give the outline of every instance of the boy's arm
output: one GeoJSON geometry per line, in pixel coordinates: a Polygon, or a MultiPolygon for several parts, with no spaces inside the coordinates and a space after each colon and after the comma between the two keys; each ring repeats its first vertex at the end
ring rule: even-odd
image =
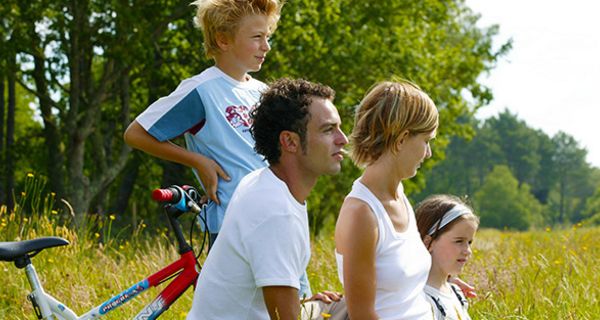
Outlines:
{"type": "Polygon", "coordinates": [[[268,286],[262,288],[264,300],[270,317],[270,319],[285,320],[297,320],[300,313],[300,303],[298,297],[298,289],[293,287],[281,286],[268,286]]]}
{"type": "Polygon", "coordinates": [[[124,141],[130,146],[162,159],[182,164],[196,169],[209,198],[217,203],[219,203],[216,193],[218,181],[218,176],[226,180],[230,179],[220,166],[213,160],[202,155],[188,150],[177,145],[169,141],[159,141],[147,132],[135,119],[124,132],[124,141]]]}

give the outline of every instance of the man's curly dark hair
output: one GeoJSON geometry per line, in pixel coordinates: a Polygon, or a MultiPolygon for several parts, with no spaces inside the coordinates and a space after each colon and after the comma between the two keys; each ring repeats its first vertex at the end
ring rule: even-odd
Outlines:
{"type": "Polygon", "coordinates": [[[314,97],[333,100],[336,92],[331,88],[322,84],[314,83],[301,79],[293,79],[283,78],[272,83],[268,89],[262,95],[259,104],[251,113],[252,125],[250,129],[255,142],[255,151],[263,156],[271,165],[279,163],[281,153],[279,139],[280,133],[285,130],[297,133],[300,137],[303,151],[305,151],[306,137],[306,129],[310,116],[308,108],[314,97]]]}

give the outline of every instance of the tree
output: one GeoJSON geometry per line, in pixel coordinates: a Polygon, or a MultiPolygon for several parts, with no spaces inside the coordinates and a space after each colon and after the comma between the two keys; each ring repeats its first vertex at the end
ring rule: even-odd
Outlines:
{"type": "MultiPolygon", "coordinates": [[[[492,69],[497,59],[510,49],[510,41],[497,50],[492,49],[492,40],[498,31],[498,27],[480,28],[475,25],[479,17],[473,14],[463,1],[416,1],[396,0],[375,2],[371,1],[331,0],[299,0],[286,3],[278,29],[273,38],[273,48],[261,74],[270,79],[284,76],[305,78],[332,86],[337,92],[336,100],[346,132],[350,132],[353,116],[353,108],[375,82],[395,77],[402,77],[416,82],[432,97],[439,109],[441,122],[436,144],[440,147],[434,153],[434,158],[426,164],[426,168],[443,157],[443,149],[452,135],[468,135],[470,123],[455,121],[461,117],[471,116],[475,109],[491,100],[490,90],[477,82],[479,75],[492,69]],[[464,93],[470,93],[473,102],[467,102],[464,93]]],[[[349,165],[343,169],[341,176],[322,178],[309,199],[312,215],[336,215],[344,196],[349,190],[350,182],[360,175],[360,170],[349,165]]],[[[420,175],[405,184],[408,194],[424,187],[424,178],[420,175]]],[[[321,228],[313,224],[316,233],[321,228]]]]}
{"type": "Polygon", "coordinates": [[[593,196],[588,198],[586,202],[585,211],[585,216],[589,221],[591,223],[595,225],[600,225],[600,185],[596,190],[593,196]]]}
{"type": "MultiPolygon", "coordinates": [[[[0,4],[3,40],[9,39],[18,59],[17,82],[36,96],[42,119],[43,154],[41,162],[52,190],[72,203],[78,216],[91,209],[122,208],[127,201],[119,195],[133,194],[147,187],[148,175],[141,178],[133,170],[126,173],[129,177],[118,177],[130,160],[130,168],[137,161],[152,168],[152,178],[161,176],[143,155],[140,159],[129,156],[129,149],[123,145],[121,135],[131,116],[138,113],[157,98],[172,91],[179,81],[200,71],[210,63],[201,52],[200,32],[192,27],[190,1],[168,0],[147,2],[140,6],[133,2],[89,0],[68,1],[64,0],[27,2],[7,0],[0,4]]],[[[351,129],[353,108],[370,86],[377,81],[397,76],[413,80],[432,96],[440,110],[442,124],[438,136],[439,148],[429,166],[443,157],[442,150],[452,135],[467,135],[471,123],[455,121],[461,117],[471,117],[474,110],[491,100],[491,91],[477,82],[479,75],[492,69],[498,58],[510,48],[510,41],[495,51],[491,43],[499,28],[479,28],[476,24],[478,19],[461,0],[451,1],[430,0],[419,2],[396,0],[381,2],[361,2],[346,0],[299,0],[286,3],[269,58],[258,78],[302,77],[330,85],[338,91],[337,103],[347,132],[351,129]]],[[[352,180],[360,174],[359,170],[348,163],[342,176],[324,179],[318,185],[310,202],[314,212],[327,215],[335,213],[352,180]]],[[[424,187],[424,179],[420,176],[407,183],[408,192],[424,187]]],[[[158,185],[157,179],[150,185],[158,185]]]]}
{"type": "Polygon", "coordinates": [[[162,35],[170,28],[169,23],[182,17],[189,12],[188,2],[174,1],[153,2],[140,7],[130,2],[86,1],[39,1],[31,3],[16,1],[5,1],[3,9],[9,8],[10,13],[4,21],[10,35],[19,39],[13,46],[20,58],[21,71],[16,80],[37,97],[42,118],[47,170],[51,189],[71,202],[79,220],[88,209],[92,201],[98,198],[123,169],[128,158],[129,150],[122,142],[122,132],[130,120],[131,104],[131,87],[149,72],[153,59],[144,60],[149,56],[153,57],[162,35]]]}
{"type": "Polygon", "coordinates": [[[475,193],[474,202],[481,219],[481,226],[484,227],[518,229],[516,230],[525,230],[532,226],[540,223],[542,206],[530,192],[529,186],[523,182],[520,186],[518,181],[512,174],[509,168],[504,165],[495,166],[491,173],[487,176],[483,185],[480,190],[475,193]]]}
{"type": "MultiPolygon", "coordinates": [[[[582,199],[576,196],[579,193],[585,192],[588,187],[586,178],[589,174],[590,169],[585,160],[587,151],[579,147],[577,141],[571,136],[563,132],[559,132],[551,139],[557,148],[553,160],[557,172],[558,182],[557,199],[555,203],[558,207],[558,215],[555,222],[563,223],[574,213],[575,208],[582,199]]],[[[588,196],[591,195],[592,190],[588,196]]]]}

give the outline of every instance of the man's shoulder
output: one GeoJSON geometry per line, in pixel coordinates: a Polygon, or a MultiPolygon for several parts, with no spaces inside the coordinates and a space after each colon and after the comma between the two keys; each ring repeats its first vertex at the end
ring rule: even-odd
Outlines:
{"type": "Polygon", "coordinates": [[[260,211],[262,216],[280,214],[288,214],[295,210],[289,210],[293,206],[293,202],[290,198],[291,196],[286,184],[277,178],[269,168],[265,167],[251,172],[242,179],[238,185],[230,202],[229,206],[239,209],[260,211]]]}
{"type": "Polygon", "coordinates": [[[274,175],[268,167],[264,167],[253,171],[246,175],[240,182],[236,191],[242,195],[261,198],[268,197],[270,200],[275,201],[279,199],[285,199],[288,193],[286,185],[274,175]]]}

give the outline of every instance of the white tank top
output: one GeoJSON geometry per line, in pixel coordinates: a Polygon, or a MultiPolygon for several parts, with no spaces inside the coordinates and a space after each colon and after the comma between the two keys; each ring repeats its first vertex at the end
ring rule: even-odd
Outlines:
{"type": "MultiPolygon", "coordinates": [[[[352,190],[347,197],[356,198],[368,204],[377,219],[378,227],[378,236],[375,261],[376,271],[376,288],[375,309],[380,319],[384,320],[399,319],[413,320],[429,319],[433,318],[431,307],[425,298],[424,290],[431,265],[431,257],[420,238],[417,228],[414,213],[408,200],[403,193],[404,202],[409,210],[408,220],[408,228],[403,232],[396,232],[390,218],[382,204],[370,190],[360,182],[360,178],[354,182],[352,190]]],[[[336,258],[338,269],[338,275],[343,285],[343,256],[336,252],[336,258]]]]}

